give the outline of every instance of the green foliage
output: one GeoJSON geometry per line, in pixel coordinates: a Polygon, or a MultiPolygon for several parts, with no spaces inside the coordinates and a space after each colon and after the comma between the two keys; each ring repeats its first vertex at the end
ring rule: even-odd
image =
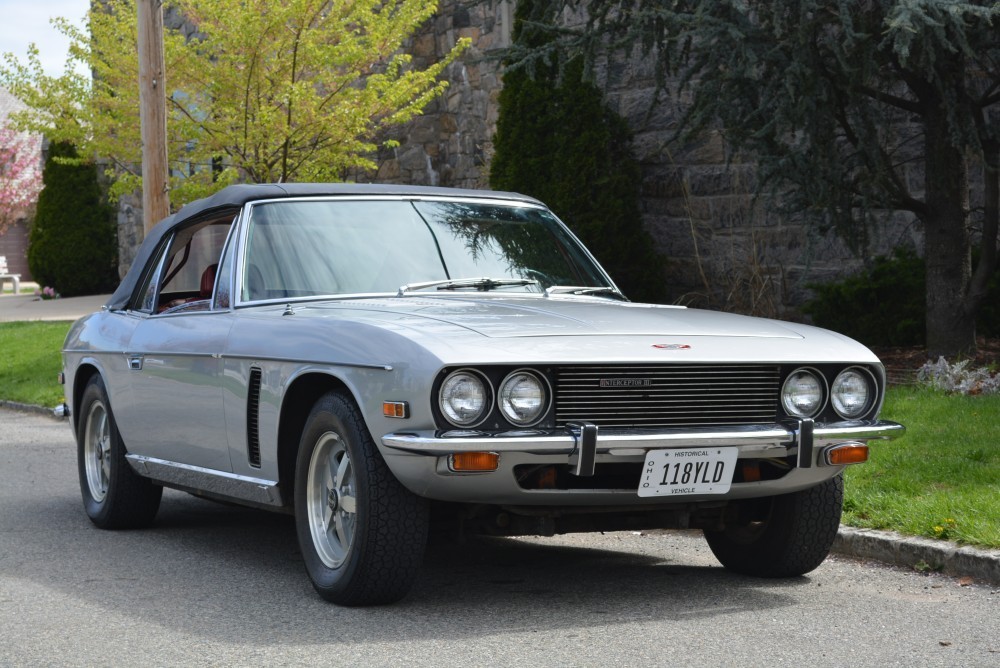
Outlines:
{"type": "Polygon", "coordinates": [[[1000,438],[1000,423],[995,418],[1000,412],[1000,395],[978,396],[951,395],[923,388],[892,387],[888,393],[881,416],[907,425],[906,437],[891,443],[873,443],[869,463],[848,467],[845,479],[845,509],[843,523],[857,527],[895,530],[906,534],[945,539],[991,548],[1000,548],[1000,496],[995,491],[1000,475],[1000,449],[993,446],[1000,438]]]}
{"type": "Polygon", "coordinates": [[[61,348],[72,323],[66,322],[13,322],[0,324],[0,350],[5,351],[0,357],[0,399],[26,404],[53,407],[63,400],[63,388],[58,384],[57,375],[62,369],[61,348]]]}
{"type": "Polygon", "coordinates": [[[927,342],[934,351],[952,354],[974,343],[974,315],[983,303],[985,281],[995,270],[1000,195],[994,186],[1000,172],[1000,125],[992,120],[1000,110],[1000,4],[992,1],[914,0],[671,0],[536,0],[530,17],[540,26],[544,17],[568,11],[588,18],[581,28],[559,27],[541,47],[522,47],[516,54],[523,66],[551,62],[554,53],[584,53],[590,63],[599,57],[644,57],[653,59],[660,84],[686,98],[675,138],[690,139],[709,129],[721,129],[733,151],[756,161],[759,193],[772,195],[775,208],[807,217],[823,229],[834,228],[858,252],[866,250],[870,228],[887,210],[912,212],[922,223],[933,252],[928,255],[927,342]],[[983,271],[970,271],[970,230],[981,226],[984,242],[983,271]],[[965,207],[970,173],[987,183],[984,206],[965,207]]]}
{"type": "MultiPolygon", "coordinates": [[[[606,107],[600,90],[583,78],[583,59],[575,58],[563,63],[540,64],[532,70],[516,69],[506,73],[499,101],[500,109],[490,179],[491,187],[529,194],[547,203],[586,244],[629,298],[656,303],[667,298],[662,258],[653,250],[652,239],[642,226],[639,205],[641,176],[637,162],[630,153],[631,133],[623,119],[606,107]]],[[[538,32],[520,22],[515,37],[520,43],[530,43],[538,39],[538,32]]],[[[518,20],[532,10],[529,1],[518,4],[518,20]]]]}
{"type": "MultiPolygon", "coordinates": [[[[844,334],[871,346],[898,346],[925,345],[925,261],[910,248],[900,248],[888,257],[882,256],[875,258],[869,267],[856,274],[838,281],[809,285],[816,295],[802,307],[804,312],[812,317],[815,324],[844,334]]],[[[996,272],[991,280],[984,307],[980,311],[976,326],[979,333],[988,337],[1000,336],[1000,272],[996,272]]]]}
{"type": "Polygon", "coordinates": [[[868,268],[843,280],[808,286],[815,291],[815,297],[802,307],[804,312],[811,316],[816,325],[837,331],[871,346],[901,346],[923,344],[925,327],[924,317],[925,271],[924,262],[910,249],[896,250],[892,257],[877,257],[868,268]]]}
{"type": "Polygon", "coordinates": [[[29,267],[35,280],[43,286],[51,286],[64,297],[99,293],[110,290],[118,283],[117,260],[117,233],[113,209],[103,200],[96,165],[67,163],[79,159],[76,150],[68,144],[52,143],[43,173],[43,188],[39,196],[35,220],[31,228],[28,253],[29,267]]]}
{"type": "MultiPolygon", "coordinates": [[[[174,207],[215,191],[237,180],[256,182],[340,180],[346,169],[373,167],[369,155],[378,147],[374,139],[382,129],[403,123],[417,115],[448,85],[437,77],[469,43],[464,38],[438,62],[424,69],[414,68],[402,45],[437,9],[437,2],[422,0],[357,0],[341,3],[318,0],[166,0],[164,9],[176,11],[196,24],[197,34],[191,38],[178,29],[167,29],[164,37],[168,148],[171,171],[171,197],[174,207]]],[[[0,67],[0,83],[30,108],[12,115],[18,127],[76,145],[82,153],[111,160],[112,196],[131,191],[142,183],[136,168],[141,162],[138,86],[137,20],[135,0],[103,0],[90,8],[86,32],[59,18],[52,23],[70,40],[70,58],[65,75],[54,77],[45,74],[33,44],[25,64],[8,53],[0,67]]]]}

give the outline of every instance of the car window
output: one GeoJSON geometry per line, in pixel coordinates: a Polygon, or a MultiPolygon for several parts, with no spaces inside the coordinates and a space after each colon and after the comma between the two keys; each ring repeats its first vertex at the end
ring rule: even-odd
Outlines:
{"type": "Polygon", "coordinates": [[[145,310],[155,299],[155,313],[166,313],[205,310],[209,308],[224,244],[232,224],[230,219],[207,222],[180,230],[174,235],[157,276],[157,288],[153,296],[151,286],[147,288],[143,303],[145,310]]]}
{"type": "Polygon", "coordinates": [[[526,283],[504,286],[502,290],[539,292],[550,285],[609,286],[604,274],[550,213],[537,207],[491,205],[484,203],[325,200],[268,202],[252,206],[240,299],[246,301],[344,294],[393,293],[406,284],[476,277],[527,279],[526,283]]]}
{"type": "Polygon", "coordinates": [[[149,265],[153,268],[147,273],[141,293],[142,297],[136,310],[147,313],[151,313],[155,310],[157,289],[159,284],[159,278],[161,274],[162,264],[169,244],[164,244],[156,255],[156,260],[149,265]]]}
{"type": "Polygon", "coordinates": [[[218,268],[216,280],[216,287],[213,308],[218,309],[226,309],[230,307],[231,303],[232,273],[236,242],[236,236],[235,231],[236,227],[235,220],[232,228],[234,231],[230,232],[224,252],[218,268]]]}

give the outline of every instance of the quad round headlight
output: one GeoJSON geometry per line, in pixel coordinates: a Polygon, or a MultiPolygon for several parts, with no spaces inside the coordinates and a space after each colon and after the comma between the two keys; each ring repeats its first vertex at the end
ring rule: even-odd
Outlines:
{"type": "Polygon", "coordinates": [[[514,425],[522,427],[531,426],[535,424],[543,418],[548,408],[548,393],[545,381],[534,372],[526,370],[518,370],[509,374],[501,384],[498,395],[499,408],[504,417],[514,425]]]}
{"type": "Polygon", "coordinates": [[[439,404],[442,414],[448,422],[459,427],[473,427],[483,420],[491,403],[490,391],[488,381],[477,372],[469,369],[462,369],[451,373],[442,383],[439,393],[439,404]]]}
{"type": "Polygon", "coordinates": [[[800,368],[791,373],[785,381],[782,388],[781,395],[782,404],[787,414],[794,417],[807,418],[815,416],[822,409],[825,399],[825,384],[818,372],[810,369],[800,368]]]}
{"type": "Polygon", "coordinates": [[[835,379],[831,388],[831,403],[837,414],[846,419],[855,419],[864,415],[870,407],[875,393],[874,381],[870,373],[858,367],[853,367],[844,370],[835,379]]]}

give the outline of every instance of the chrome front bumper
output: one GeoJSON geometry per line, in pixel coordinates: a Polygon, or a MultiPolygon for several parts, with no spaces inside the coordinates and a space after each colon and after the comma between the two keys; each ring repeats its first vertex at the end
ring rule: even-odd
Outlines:
{"type": "MultiPolygon", "coordinates": [[[[792,492],[807,488],[837,474],[843,467],[827,465],[826,451],[843,444],[896,439],[906,432],[902,425],[888,421],[850,421],[819,425],[810,420],[801,420],[794,423],[712,428],[649,430],[597,429],[595,425],[575,424],[560,430],[527,430],[492,433],[473,431],[426,431],[390,433],[381,438],[385,459],[397,477],[414,493],[443,500],[489,503],[545,504],[564,503],[643,503],[629,490],[564,491],[523,490],[513,477],[513,466],[526,463],[570,464],[577,476],[593,475],[595,463],[641,461],[649,450],[714,446],[739,448],[739,459],[796,457],[796,468],[779,480],[734,484],[725,498],[743,498],[792,492]],[[448,470],[447,459],[450,454],[482,451],[499,453],[500,469],[489,473],[455,473],[448,470]]],[[[720,497],[688,497],[688,501],[711,500],[720,497]]]]}

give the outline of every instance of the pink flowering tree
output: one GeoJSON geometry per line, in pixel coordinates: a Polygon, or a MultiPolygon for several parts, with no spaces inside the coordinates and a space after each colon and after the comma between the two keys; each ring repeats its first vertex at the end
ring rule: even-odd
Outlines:
{"type": "Polygon", "coordinates": [[[42,186],[40,163],[40,139],[36,136],[21,134],[4,125],[0,125],[0,235],[20,217],[28,214],[35,203],[42,186]]]}

